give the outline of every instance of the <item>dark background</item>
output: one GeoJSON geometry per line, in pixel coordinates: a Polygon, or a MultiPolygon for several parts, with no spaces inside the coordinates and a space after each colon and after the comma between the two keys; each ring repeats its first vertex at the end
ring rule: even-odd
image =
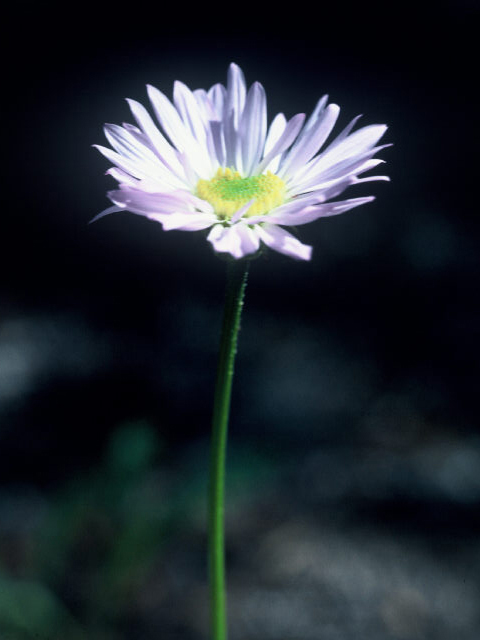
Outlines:
{"type": "Polygon", "coordinates": [[[242,66],[249,84],[258,79],[267,91],[269,114],[310,112],[323,92],[342,107],[338,130],[360,112],[363,124],[388,123],[385,173],[393,180],[352,187],[347,196],[376,194],[376,201],[344,215],[300,227],[299,239],[314,246],[313,261],[301,264],[271,251],[252,264],[240,339],[230,436],[228,524],[232,639],[475,639],[480,632],[477,604],[480,567],[480,440],[478,428],[478,213],[472,190],[476,187],[474,128],[478,11],[473,2],[324,6],[228,5],[106,7],[78,5],[54,9],[17,7],[4,19],[3,88],[4,188],[0,266],[0,639],[87,637],[94,640],[202,639],[206,637],[204,493],[212,393],[224,282],[224,262],[213,254],[202,233],[163,232],[160,226],[134,215],[113,215],[89,227],[86,222],[108,205],[104,194],[115,183],[103,174],[109,165],[90,145],[104,142],[101,125],[131,120],[125,96],[147,103],[145,84],[152,83],[170,96],[175,78],[196,89],[224,81],[231,60],[242,66]]]}

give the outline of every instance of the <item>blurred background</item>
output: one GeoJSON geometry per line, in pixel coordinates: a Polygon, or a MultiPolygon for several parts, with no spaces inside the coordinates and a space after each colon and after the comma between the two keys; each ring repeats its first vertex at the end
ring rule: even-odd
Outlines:
{"type": "Polygon", "coordinates": [[[363,124],[387,123],[386,171],[393,181],[353,187],[347,197],[376,194],[375,203],[298,229],[299,239],[314,246],[313,261],[303,264],[271,252],[252,263],[237,360],[228,459],[227,543],[231,640],[476,640],[480,635],[480,434],[478,426],[479,310],[478,212],[474,198],[474,87],[478,5],[464,1],[329,6],[229,5],[100,7],[84,5],[30,9],[23,4],[9,10],[3,21],[3,128],[5,168],[0,267],[0,640],[206,640],[207,628],[205,497],[211,405],[223,298],[224,268],[201,233],[163,232],[160,226],[132,214],[114,215],[88,227],[87,222],[109,204],[104,194],[115,182],[104,174],[109,165],[90,145],[103,142],[102,123],[131,121],[125,96],[146,103],[145,83],[152,83],[170,96],[175,78],[196,89],[225,81],[229,62],[238,62],[250,83],[258,79],[266,88],[270,115],[310,112],[323,92],[342,107],[338,130],[361,112],[363,124]]]}

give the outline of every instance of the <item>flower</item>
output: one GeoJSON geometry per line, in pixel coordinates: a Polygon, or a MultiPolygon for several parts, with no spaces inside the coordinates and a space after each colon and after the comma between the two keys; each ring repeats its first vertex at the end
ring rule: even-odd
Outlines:
{"type": "Polygon", "coordinates": [[[156,87],[148,85],[147,91],[161,130],[141,103],[127,99],[136,124],[105,125],[105,135],[114,150],[100,145],[93,145],[115,165],[106,172],[119,182],[119,188],[107,193],[113,205],[92,220],[117,211],[129,211],[161,223],[164,230],[196,231],[210,229],[207,238],[216,252],[227,253],[237,259],[256,253],[262,243],[279,252],[298,259],[309,260],[313,248],[302,243],[283,227],[302,225],[322,217],[336,215],[373,200],[373,196],[330,202],[350,185],[376,180],[390,180],[387,176],[357,177],[383,162],[373,156],[387,145],[376,146],[386,130],[384,125],[366,126],[352,133],[357,117],[323,149],[339,115],[339,106],[327,103],[329,96],[323,96],[305,123],[305,114],[297,114],[287,121],[282,113],[277,114],[267,128],[266,96],[262,85],[256,82],[247,90],[243,72],[233,63],[229,66],[227,87],[217,83],[207,91],[203,89],[192,91],[178,80],[174,85],[173,105],[156,87]]]}

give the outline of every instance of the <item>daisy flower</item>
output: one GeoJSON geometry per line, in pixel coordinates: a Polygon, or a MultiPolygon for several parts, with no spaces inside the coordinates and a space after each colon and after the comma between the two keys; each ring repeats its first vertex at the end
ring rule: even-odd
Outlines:
{"type": "Polygon", "coordinates": [[[209,229],[207,238],[216,252],[227,253],[236,259],[256,253],[263,243],[274,250],[297,259],[310,260],[312,248],[302,243],[284,227],[303,225],[322,217],[336,215],[373,200],[373,196],[331,201],[351,185],[376,180],[389,180],[387,176],[358,177],[383,162],[374,155],[388,145],[376,146],[387,129],[384,125],[368,125],[353,132],[358,116],[325,147],[339,114],[339,106],[328,103],[328,96],[323,96],[308,119],[301,113],[287,121],[283,113],[277,114],[268,126],[265,90],[257,81],[248,90],[241,69],[234,63],[229,66],[227,86],[216,84],[207,91],[203,89],[191,90],[178,80],[174,85],[173,103],[155,87],[147,85],[148,94],[157,124],[141,103],[127,99],[136,124],[105,125],[105,135],[112,148],[94,145],[114,166],[107,171],[119,184],[117,189],[107,192],[113,205],[93,219],[115,212],[128,211],[161,223],[164,230],[196,231],[209,229]]]}

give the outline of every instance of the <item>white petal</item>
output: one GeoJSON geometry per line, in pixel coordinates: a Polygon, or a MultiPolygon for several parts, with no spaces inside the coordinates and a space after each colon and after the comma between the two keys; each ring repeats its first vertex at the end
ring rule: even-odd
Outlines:
{"type": "Polygon", "coordinates": [[[187,212],[193,208],[189,200],[178,195],[170,194],[149,193],[136,189],[125,188],[108,192],[108,196],[112,201],[116,205],[142,215],[150,216],[152,214],[180,212],[187,212]]]}
{"type": "Polygon", "coordinates": [[[200,114],[203,120],[204,124],[206,124],[212,120],[218,120],[220,119],[216,111],[216,109],[211,99],[207,93],[204,89],[198,89],[193,91],[193,94],[197,102],[199,108],[200,114]]]}
{"type": "Polygon", "coordinates": [[[226,94],[226,88],[221,84],[219,83],[212,86],[208,91],[208,95],[215,109],[216,115],[218,120],[222,119],[224,109],[224,105],[226,94]]]}
{"type": "Polygon", "coordinates": [[[224,135],[223,126],[222,122],[215,121],[211,121],[210,126],[214,148],[218,164],[223,167],[227,165],[226,158],[226,151],[224,135]]]}
{"type": "Polygon", "coordinates": [[[213,171],[220,166],[222,166],[219,161],[215,142],[212,130],[212,124],[216,125],[220,124],[218,120],[214,107],[207,93],[204,89],[197,89],[192,94],[195,99],[198,106],[198,110],[205,132],[205,141],[212,164],[213,171]]]}
{"type": "Polygon", "coordinates": [[[167,190],[179,188],[178,181],[173,175],[168,176],[169,182],[163,182],[159,177],[160,167],[159,163],[155,164],[141,161],[139,160],[135,161],[121,155],[106,147],[99,145],[92,145],[97,149],[108,159],[114,164],[125,171],[132,176],[139,179],[144,179],[148,178],[158,181],[159,187],[164,188],[168,184],[167,190]]]}
{"type": "Polygon", "coordinates": [[[106,175],[110,175],[121,184],[127,184],[131,186],[135,186],[138,184],[138,180],[129,175],[128,173],[117,167],[113,167],[106,171],[106,175]]]}
{"type": "Polygon", "coordinates": [[[290,186],[290,193],[295,194],[331,186],[333,182],[361,172],[366,171],[383,162],[381,159],[371,159],[376,153],[389,145],[383,145],[369,149],[361,154],[351,156],[341,159],[337,158],[337,162],[332,163],[328,162],[329,158],[320,156],[317,162],[313,162],[308,172],[298,175],[290,186]]]}
{"type": "Polygon", "coordinates": [[[314,110],[308,119],[299,135],[295,144],[295,148],[296,147],[304,142],[303,141],[307,139],[312,128],[322,119],[325,109],[326,104],[328,100],[328,95],[324,95],[317,103],[314,110]]]}
{"type": "Polygon", "coordinates": [[[265,156],[271,151],[283,133],[287,125],[287,121],[283,113],[278,113],[274,118],[271,123],[268,131],[265,143],[264,152],[265,156]]]}
{"type": "Polygon", "coordinates": [[[287,203],[280,206],[269,213],[257,216],[252,216],[247,219],[250,224],[259,224],[279,215],[290,215],[305,208],[305,207],[313,204],[317,204],[320,200],[318,194],[308,194],[307,196],[296,198],[287,203]]]}
{"type": "Polygon", "coordinates": [[[119,212],[123,210],[123,209],[117,206],[111,206],[104,210],[100,213],[90,220],[88,224],[90,224],[104,217],[105,216],[115,212],[119,212]]]}
{"type": "Polygon", "coordinates": [[[225,227],[221,225],[214,225],[212,229],[207,237],[207,239],[212,245],[215,251],[222,253],[229,253],[234,257],[242,257],[241,252],[241,239],[238,233],[237,226],[225,227]]]}
{"type": "Polygon", "coordinates": [[[144,106],[135,100],[127,99],[130,108],[135,119],[148,138],[149,138],[159,157],[166,166],[168,167],[178,176],[182,176],[182,168],[179,162],[174,149],[167,141],[158,129],[150,115],[144,106]]]}
{"type": "Polygon", "coordinates": [[[184,124],[178,112],[162,92],[150,85],[147,85],[148,94],[157,117],[167,135],[179,151],[186,153],[192,166],[198,175],[203,178],[208,179],[212,173],[212,169],[209,155],[204,147],[200,145],[184,124]]]}
{"type": "Polygon", "coordinates": [[[256,230],[250,229],[245,225],[241,223],[232,226],[226,227],[219,225],[214,226],[207,237],[207,239],[212,245],[215,251],[222,253],[228,253],[237,259],[250,255],[258,250],[260,243],[256,230]]]}
{"type": "Polygon", "coordinates": [[[246,224],[240,223],[236,227],[241,240],[241,247],[242,255],[249,255],[254,253],[259,250],[260,244],[260,239],[257,232],[256,227],[251,227],[246,224]]]}
{"type": "MultiPolygon", "coordinates": [[[[305,118],[305,114],[297,114],[290,120],[277,140],[270,150],[265,156],[258,166],[255,168],[254,173],[257,174],[261,173],[267,169],[274,158],[278,156],[292,144],[301,128],[305,118]]],[[[265,143],[265,149],[267,146],[265,143]]]]}
{"type": "Polygon", "coordinates": [[[327,146],[324,152],[330,151],[333,147],[337,145],[347,137],[357,122],[362,116],[358,115],[342,130],[338,136],[336,136],[329,146],[327,146]]]}
{"type": "Polygon", "coordinates": [[[149,147],[141,142],[131,133],[119,126],[114,124],[106,124],[104,127],[105,136],[110,144],[117,152],[126,157],[135,161],[138,159],[144,161],[156,163],[157,159],[149,147]]]}
{"type": "Polygon", "coordinates": [[[328,95],[323,95],[318,101],[312,113],[306,123],[303,131],[301,136],[306,136],[311,129],[316,126],[320,116],[324,112],[326,105],[328,101],[328,95]]]}
{"type": "Polygon", "coordinates": [[[287,155],[282,163],[278,174],[280,177],[289,176],[294,176],[298,169],[303,167],[318,151],[327,138],[334,126],[339,114],[339,106],[331,104],[320,114],[315,124],[310,127],[309,135],[304,136],[302,140],[298,140],[287,155]]]}
{"type": "Polygon", "coordinates": [[[192,213],[174,213],[157,217],[158,221],[162,223],[164,231],[174,230],[191,231],[199,231],[211,227],[217,221],[217,217],[213,214],[199,213],[196,212],[192,213]]]}
{"type": "Polygon", "coordinates": [[[241,70],[236,64],[232,63],[229,68],[227,82],[227,91],[224,102],[224,109],[222,118],[226,155],[226,164],[229,166],[234,166],[242,173],[241,160],[241,153],[239,141],[237,133],[245,103],[246,91],[245,79],[241,70]]]}
{"type": "Polygon", "coordinates": [[[174,86],[174,104],[184,123],[194,138],[201,144],[205,144],[206,140],[206,131],[202,117],[196,99],[188,87],[183,83],[179,81],[175,81],[174,86]]]}
{"type": "Polygon", "coordinates": [[[265,224],[256,226],[257,232],[261,240],[268,246],[276,251],[297,259],[310,260],[311,258],[312,247],[301,243],[298,239],[285,230],[272,224],[265,224]]]}
{"type": "Polygon", "coordinates": [[[116,125],[105,125],[105,134],[112,147],[123,156],[136,163],[140,162],[144,166],[150,167],[149,171],[158,177],[163,183],[175,185],[177,189],[188,186],[185,182],[185,178],[182,179],[160,160],[154,152],[136,139],[131,133],[116,125]]]}
{"type": "Polygon", "coordinates": [[[230,220],[230,224],[234,224],[240,220],[247,212],[255,201],[255,199],[252,199],[244,205],[237,211],[233,214],[230,220]]]}
{"type": "Polygon", "coordinates": [[[265,91],[260,83],[255,82],[249,90],[245,106],[240,123],[238,133],[240,140],[243,171],[245,176],[251,175],[252,171],[257,164],[264,148],[267,124],[266,101],[265,91]]]}
{"type": "Polygon", "coordinates": [[[332,145],[316,158],[311,161],[309,165],[305,168],[305,172],[301,177],[302,180],[306,179],[315,173],[318,173],[337,163],[367,153],[372,150],[375,145],[386,131],[387,127],[383,125],[373,125],[362,128],[347,137],[338,144],[332,145]]]}
{"type": "Polygon", "coordinates": [[[241,69],[235,63],[231,63],[228,71],[227,86],[227,91],[225,105],[227,113],[233,112],[233,123],[236,130],[238,128],[245,104],[246,92],[246,85],[244,75],[241,69]]]}
{"type": "Polygon", "coordinates": [[[352,184],[358,184],[366,182],[379,181],[385,181],[390,182],[391,180],[389,176],[382,175],[378,175],[376,176],[370,176],[362,178],[360,178],[354,177],[352,180],[352,184]]]}
{"type": "Polygon", "coordinates": [[[307,206],[300,210],[292,213],[279,213],[275,212],[265,217],[268,222],[289,226],[296,226],[309,223],[319,218],[337,215],[356,207],[374,200],[373,196],[363,197],[336,202],[307,206]]]}

